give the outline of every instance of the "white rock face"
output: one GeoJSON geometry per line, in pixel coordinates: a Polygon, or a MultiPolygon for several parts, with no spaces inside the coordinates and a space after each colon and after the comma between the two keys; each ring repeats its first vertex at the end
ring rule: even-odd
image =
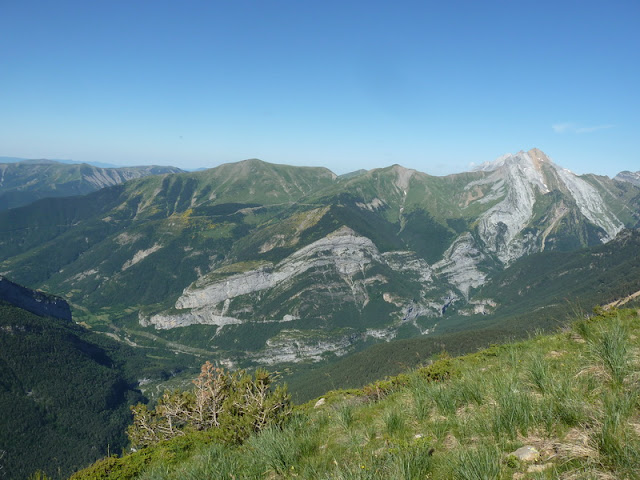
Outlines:
{"type": "Polygon", "coordinates": [[[467,205],[475,203],[484,204],[497,201],[495,205],[480,216],[477,224],[478,240],[467,233],[456,239],[440,261],[433,266],[437,273],[443,275],[467,296],[470,289],[480,286],[487,278],[478,267],[478,263],[486,259],[485,252],[494,255],[505,266],[524,255],[544,250],[546,238],[568,210],[562,207],[557,209],[547,228],[542,233],[535,230],[524,232],[530,226],[534,216],[534,208],[539,196],[548,193],[551,182],[559,183],[573,198],[581,213],[594,224],[602,228],[607,234],[603,242],[611,240],[623,227],[622,222],[609,210],[597,189],[584,180],[567,170],[557,166],[539,150],[504,155],[495,161],[482,164],[477,170],[489,172],[488,177],[469,183],[466,187],[471,199],[467,205]],[[483,186],[490,186],[489,193],[476,198],[473,190],[483,186]]]}
{"type": "Polygon", "coordinates": [[[326,353],[332,353],[338,356],[342,356],[348,352],[349,348],[353,342],[347,335],[337,339],[328,339],[316,338],[309,335],[309,332],[302,332],[295,330],[283,330],[275,337],[268,340],[264,350],[253,355],[255,361],[265,365],[270,365],[287,362],[292,362],[296,363],[307,360],[316,361],[320,361],[326,353]]]}
{"type": "Polygon", "coordinates": [[[157,251],[161,248],[161,245],[157,244],[152,245],[149,249],[137,251],[132,258],[124,263],[121,270],[123,271],[129,268],[142,260],[153,253],[157,251]]]}
{"type": "Polygon", "coordinates": [[[416,170],[406,168],[399,165],[393,165],[393,170],[396,174],[396,181],[394,182],[397,188],[404,192],[408,190],[411,178],[417,173],[416,170]]]}
{"type": "MultiPolygon", "coordinates": [[[[176,303],[175,308],[182,311],[175,314],[159,314],[140,321],[145,325],[155,325],[159,330],[197,324],[205,324],[221,326],[240,323],[249,311],[237,318],[238,312],[228,314],[230,304],[235,298],[275,288],[281,288],[294,282],[296,278],[313,268],[328,268],[338,273],[344,283],[336,285],[329,283],[322,286],[329,290],[335,290],[334,301],[341,300],[346,286],[351,293],[351,299],[363,308],[369,301],[367,286],[388,281],[381,275],[367,276],[363,273],[371,262],[385,263],[385,260],[371,240],[357,234],[347,227],[343,227],[328,236],[300,249],[276,265],[269,264],[253,270],[233,275],[206,285],[206,277],[199,279],[186,289],[176,303]],[[357,280],[353,278],[356,274],[361,274],[357,280]]],[[[291,322],[300,318],[296,312],[289,312],[283,315],[282,320],[262,320],[267,321],[291,322]]],[[[410,270],[420,269],[424,266],[414,257],[410,265],[405,266],[410,270]]],[[[429,276],[428,265],[423,275],[429,276]]],[[[403,256],[410,257],[408,252],[403,256]]]]}
{"type": "Polygon", "coordinates": [[[637,186],[640,186],[640,171],[634,172],[628,171],[624,171],[617,174],[614,178],[614,180],[631,183],[637,186]]]}
{"type": "Polygon", "coordinates": [[[311,269],[329,265],[333,266],[339,274],[349,276],[363,271],[365,266],[373,260],[381,262],[382,258],[377,248],[370,239],[358,235],[352,230],[345,226],[335,232],[295,252],[274,267],[269,266],[235,275],[201,288],[188,287],[176,303],[176,309],[195,308],[200,308],[207,305],[215,305],[225,300],[263,290],[272,288],[289,281],[311,269]]]}
{"type": "Polygon", "coordinates": [[[356,204],[359,208],[373,212],[374,212],[381,208],[385,206],[384,202],[378,198],[374,198],[371,202],[367,203],[356,202],[356,204]]]}
{"type": "Polygon", "coordinates": [[[367,329],[365,332],[365,337],[369,337],[374,338],[380,340],[389,341],[396,337],[396,331],[390,327],[385,329],[367,329]]]}
{"type": "Polygon", "coordinates": [[[538,192],[546,193],[548,191],[542,170],[532,159],[528,153],[522,152],[499,159],[502,167],[494,171],[490,178],[496,182],[507,186],[505,198],[482,215],[478,223],[478,234],[488,250],[496,254],[501,261],[506,264],[521,256],[526,248],[521,241],[516,240],[533,216],[533,210],[538,192]]]}
{"type": "Polygon", "coordinates": [[[465,233],[456,239],[445,253],[442,260],[433,265],[434,270],[440,275],[445,277],[450,283],[454,285],[467,297],[470,289],[475,288],[483,284],[487,276],[478,268],[478,264],[486,257],[477,247],[473,236],[469,233],[465,233]]]}
{"type": "Polygon", "coordinates": [[[616,235],[624,226],[620,220],[609,210],[599,193],[594,187],[571,172],[560,167],[554,165],[559,176],[575,200],[582,214],[593,223],[606,231],[608,236],[602,240],[605,243],[614,238],[616,235]]]}
{"type": "Polygon", "coordinates": [[[550,166],[558,179],[575,201],[581,213],[594,224],[602,228],[608,235],[602,242],[610,241],[623,227],[622,222],[609,210],[597,189],[574,173],[555,164],[541,151],[535,149],[528,152],[520,152],[514,155],[507,154],[493,162],[482,164],[477,170],[494,172],[485,182],[502,177],[508,189],[504,200],[482,216],[483,227],[480,231],[481,238],[491,247],[492,231],[501,221],[505,226],[506,239],[504,251],[496,251],[505,264],[527,252],[523,251],[518,253],[519,248],[510,245],[531,219],[536,199],[535,192],[547,193],[550,179],[545,178],[544,165],[550,166]]]}
{"type": "Polygon", "coordinates": [[[397,251],[393,252],[386,252],[382,254],[384,261],[393,269],[397,271],[403,271],[415,273],[423,284],[427,284],[433,281],[432,277],[433,271],[430,265],[423,259],[417,256],[415,252],[407,251],[397,251]]]}
{"type": "Polygon", "coordinates": [[[140,321],[141,327],[153,325],[156,329],[163,330],[199,324],[212,325],[222,327],[226,325],[237,324],[243,323],[243,321],[236,318],[218,315],[211,311],[206,309],[193,310],[174,315],[156,314],[147,319],[141,316],[140,321]]]}
{"type": "MultiPolygon", "coordinates": [[[[234,307],[234,299],[253,293],[250,302],[259,302],[263,291],[267,296],[285,290],[311,269],[318,275],[334,272],[333,278],[320,285],[313,285],[291,297],[292,305],[298,305],[296,296],[314,297],[311,302],[321,302],[320,298],[337,305],[343,302],[353,303],[358,309],[368,305],[370,288],[386,284],[389,280],[380,274],[367,274],[369,266],[379,264],[400,272],[407,272],[425,288],[418,300],[408,302],[399,296],[395,304],[391,294],[384,294],[384,298],[397,307],[396,319],[392,318],[388,327],[368,330],[361,335],[389,341],[396,336],[396,327],[408,321],[416,325],[419,316],[439,316],[442,305],[424,297],[433,283],[433,271],[427,262],[410,251],[389,252],[381,254],[371,240],[344,226],[331,234],[297,251],[276,265],[271,264],[208,283],[207,277],[203,276],[186,289],[176,303],[177,313],[158,314],[140,320],[143,326],[152,325],[159,329],[168,329],[197,324],[204,324],[220,326],[248,322],[294,322],[302,318],[297,308],[303,308],[309,300],[303,300],[302,307],[293,307],[279,319],[258,318],[252,314],[253,307],[245,305],[243,299],[234,307]]],[[[353,342],[348,336],[326,338],[322,335],[305,336],[293,328],[284,331],[270,339],[255,359],[265,364],[307,360],[318,361],[326,351],[341,355],[347,352],[353,342]]]]}

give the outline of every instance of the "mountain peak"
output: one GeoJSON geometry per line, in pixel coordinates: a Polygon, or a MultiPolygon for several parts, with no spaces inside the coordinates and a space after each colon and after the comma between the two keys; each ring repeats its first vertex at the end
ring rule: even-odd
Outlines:
{"type": "Polygon", "coordinates": [[[531,148],[527,153],[533,162],[538,166],[542,163],[552,163],[551,159],[547,156],[544,152],[537,148],[531,148]]]}
{"type": "Polygon", "coordinates": [[[396,184],[401,189],[406,192],[409,186],[409,182],[413,175],[417,173],[416,170],[406,168],[398,164],[394,164],[390,169],[397,175],[396,184]]]}
{"type": "Polygon", "coordinates": [[[514,154],[510,153],[505,154],[492,161],[485,162],[474,168],[474,171],[484,171],[488,172],[496,170],[506,165],[514,164],[527,165],[532,165],[538,170],[540,170],[542,164],[545,163],[551,164],[553,162],[544,152],[537,148],[533,148],[526,152],[522,150],[514,154]]]}

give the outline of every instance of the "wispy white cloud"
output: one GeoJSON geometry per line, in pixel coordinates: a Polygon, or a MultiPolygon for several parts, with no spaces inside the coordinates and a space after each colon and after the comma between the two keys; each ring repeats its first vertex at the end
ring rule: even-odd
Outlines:
{"type": "Polygon", "coordinates": [[[574,123],[560,123],[552,125],[554,132],[559,133],[571,133],[580,134],[591,133],[602,130],[610,129],[615,127],[615,125],[605,124],[606,125],[588,126],[581,126],[574,123]]]}
{"type": "Polygon", "coordinates": [[[552,125],[553,130],[557,133],[564,133],[571,130],[575,128],[573,124],[569,123],[559,123],[561,124],[556,124],[552,125]]]}

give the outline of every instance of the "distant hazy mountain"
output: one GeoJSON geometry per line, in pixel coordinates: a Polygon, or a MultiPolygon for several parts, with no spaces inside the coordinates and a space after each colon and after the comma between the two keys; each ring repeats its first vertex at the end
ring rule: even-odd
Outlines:
{"type": "Polygon", "coordinates": [[[311,362],[339,357],[379,341],[435,334],[486,318],[501,308],[500,298],[482,292],[502,271],[536,252],[573,251],[610,242],[621,230],[637,226],[640,218],[640,187],[594,175],[578,176],[552,162],[545,154],[536,149],[503,157],[472,172],[436,178],[398,165],[340,177],[323,168],[294,167],[249,160],[204,171],[142,178],[76,198],[55,199],[0,213],[0,271],[31,287],[43,288],[68,298],[77,317],[93,325],[116,325],[134,339],[152,338],[171,349],[196,348],[227,364],[245,366],[311,362]]]}
{"type": "MultiPolygon", "coordinates": [[[[22,206],[42,198],[78,195],[83,195],[104,187],[119,184],[125,181],[150,175],[182,172],[179,168],[171,167],[149,166],[110,168],[101,168],[86,164],[68,164],[50,160],[27,160],[11,163],[0,163],[0,210],[22,206]]],[[[0,161],[6,157],[0,157],[0,161]]]]}
{"type": "Polygon", "coordinates": [[[615,180],[632,183],[637,186],[640,186],[640,171],[634,172],[627,171],[623,171],[618,174],[614,177],[614,181],[615,180]]]}
{"type": "Polygon", "coordinates": [[[84,162],[65,159],[32,159],[16,157],[0,156],[0,163],[14,163],[19,162],[42,163],[47,163],[54,162],[52,163],[73,164],[87,164],[102,168],[119,168],[122,166],[113,164],[101,162],[94,162],[90,161],[84,162]]]}

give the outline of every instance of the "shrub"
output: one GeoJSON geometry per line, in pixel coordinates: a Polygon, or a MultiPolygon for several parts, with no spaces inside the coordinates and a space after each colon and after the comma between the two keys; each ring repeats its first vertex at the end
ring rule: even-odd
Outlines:
{"type": "Polygon", "coordinates": [[[453,359],[445,352],[439,357],[439,359],[430,365],[423,367],[418,370],[418,374],[423,378],[429,381],[438,382],[459,377],[461,373],[458,367],[454,363],[453,359]]]}
{"type": "Polygon", "coordinates": [[[368,399],[372,401],[378,401],[385,397],[392,391],[393,385],[390,380],[381,380],[368,385],[365,385],[362,389],[363,395],[368,399]]]}
{"type": "Polygon", "coordinates": [[[214,429],[219,429],[223,439],[232,443],[240,443],[252,433],[260,431],[270,425],[280,425],[292,412],[290,396],[284,387],[271,388],[276,376],[260,369],[256,371],[254,376],[242,371],[230,373],[207,362],[202,367],[200,375],[194,382],[194,388],[190,391],[182,392],[178,391],[166,392],[152,411],[142,403],[131,408],[134,416],[133,423],[127,431],[132,447],[140,448],[179,436],[185,435],[188,431],[200,431],[214,429]]]}

